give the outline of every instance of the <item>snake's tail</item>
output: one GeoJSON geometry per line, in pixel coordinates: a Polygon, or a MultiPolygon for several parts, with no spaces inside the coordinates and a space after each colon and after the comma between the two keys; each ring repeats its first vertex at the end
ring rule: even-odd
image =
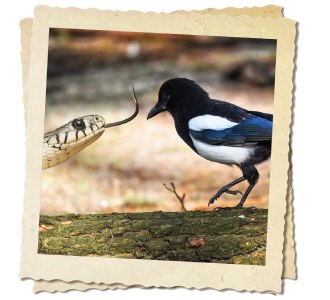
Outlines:
{"type": "Polygon", "coordinates": [[[105,128],[113,127],[124,124],[134,119],[138,114],[139,110],[139,106],[138,102],[134,88],[134,86],[130,86],[130,88],[132,95],[133,98],[136,106],[135,108],[135,112],[129,117],[123,120],[116,122],[105,124],[104,127],[105,128]]]}

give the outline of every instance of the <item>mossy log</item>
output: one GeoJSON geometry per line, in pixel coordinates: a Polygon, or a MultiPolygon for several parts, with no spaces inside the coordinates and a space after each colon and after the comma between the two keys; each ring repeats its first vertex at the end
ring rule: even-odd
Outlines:
{"type": "Polygon", "coordinates": [[[227,263],[265,265],[267,220],[267,209],[246,209],[224,209],[216,211],[163,212],[129,213],[47,216],[40,216],[39,253],[48,254],[85,256],[94,256],[143,259],[227,263]]]}

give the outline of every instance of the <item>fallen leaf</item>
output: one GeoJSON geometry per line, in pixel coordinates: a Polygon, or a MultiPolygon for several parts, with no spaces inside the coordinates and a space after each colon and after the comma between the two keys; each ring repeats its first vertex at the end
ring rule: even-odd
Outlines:
{"type": "Polygon", "coordinates": [[[53,226],[47,226],[43,224],[42,223],[39,227],[39,231],[43,231],[47,230],[52,229],[55,227],[53,226]]]}
{"type": "Polygon", "coordinates": [[[60,223],[62,225],[68,225],[72,223],[72,221],[65,221],[60,223]]]}
{"type": "Polygon", "coordinates": [[[188,241],[189,244],[194,247],[199,247],[204,245],[205,243],[205,242],[204,238],[189,238],[188,241]]]}

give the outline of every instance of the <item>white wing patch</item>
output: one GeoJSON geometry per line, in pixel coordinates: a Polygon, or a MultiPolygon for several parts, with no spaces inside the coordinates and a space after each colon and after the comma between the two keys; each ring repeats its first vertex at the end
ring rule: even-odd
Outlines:
{"type": "MultiPolygon", "coordinates": [[[[236,164],[240,165],[253,155],[254,151],[253,149],[245,147],[236,147],[216,145],[212,145],[199,141],[195,139],[190,135],[194,145],[199,155],[203,157],[208,160],[217,162],[225,164],[236,164]]],[[[232,127],[238,124],[221,117],[212,115],[203,115],[191,119],[188,124],[189,128],[196,131],[201,131],[205,129],[222,130],[232,127]]]]}
{"type": "Polygon", "coordinates": [[[224,118],[218,116],[210,115],[206,114],[208,115],[204,115],[196,117],[191,119],[188,123],[189,128],[196,131],[200,131],[204,129],[222,130],[228,128],[232,127],[238,124],[239,123],[232,122],[224,118]]]}
{"type": "Polygon", "coordinates": [[[208,160],[225,164],[237,164],[239,165],[243,163],[253,155],[254,151],[252,148],[242,147],[234,147],[228,146],[212,145],[204,143],[195,139],[190,135],[194,145],[199,155],[203,157],[208,160]]]}

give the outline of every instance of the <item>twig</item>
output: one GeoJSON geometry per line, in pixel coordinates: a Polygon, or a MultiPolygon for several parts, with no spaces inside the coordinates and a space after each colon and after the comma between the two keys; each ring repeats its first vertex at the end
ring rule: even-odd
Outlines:
{"type": "Polygon", "coordinates": [[[184,205],[184,200],[186,195],[185,193],[181,196],[179,196],[176,190],[175,186],[173,182],[171,182],[172,189],[169,187],[164,183],[163,184],[165,188],[175,194],[175,195],[179,201],[181,205],[181,207],[183,211],[187,211],[187,210],[184,205]]]}

